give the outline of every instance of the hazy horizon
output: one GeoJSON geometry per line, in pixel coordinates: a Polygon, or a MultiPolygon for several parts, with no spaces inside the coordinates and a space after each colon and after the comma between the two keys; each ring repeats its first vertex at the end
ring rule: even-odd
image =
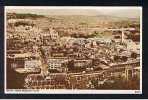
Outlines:
{"type": "Polygon", "coordinates": [[[105,7],[94,9],[90,8],[86,8],[84,9],[83,7],[79,8],[69,8],[71,7],[63,8],[62,7],[52,8],[52,9],[44,7],[44,10],[42,7],[38,8],[32,7],[31,9],[26,7],[11,8],[7,7],[9,8],[6,8],[6,12],[13,13],[29,13],[43,15],[82,15],[95,16],[104,15],[111,16],[120,17],[135,18],[139,18],[140,16],[140,9],[135,7],[134,6],[134,10],[133,7],[126,8],[128,7],[105,7]]]}

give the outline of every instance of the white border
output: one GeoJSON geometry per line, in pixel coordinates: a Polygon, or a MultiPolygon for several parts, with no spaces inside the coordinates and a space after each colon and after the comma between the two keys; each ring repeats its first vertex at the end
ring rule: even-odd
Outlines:
{"type": "Polygon", "coordinates": [[[5,50],[4,55],[5,55],[4,59],[5,63],[4,70],[5,75],[4,76],[4,92],[7,94],[31,94],[29,93],[34,94],[142,94],[142,7],[140,6],[123,6],[125,7],[117,6],[100,6],[102,7],[96,6],[86,6],[88,7],[84,6],[38,6],[40,7],[36,6],[5,6],[5,14],[4,18],[5,22],[4,24],[5,26],[4,41],[5,47],[4,45],[5,50]],[[62,89],[51,89],[45,90],[47,89],[36,90],[18,89],[10,89],[12,91],[8,91],[9,89],[6,89],[6,10],[9,9],[99,9],[101,8],[106,9],[110,8],[115,9],[119,8],[122,9],[139,9],[140,11],[140,68],[141,66],[140,71],[140,90],[74,90],[64,89],[66,90],[62,89]]]}

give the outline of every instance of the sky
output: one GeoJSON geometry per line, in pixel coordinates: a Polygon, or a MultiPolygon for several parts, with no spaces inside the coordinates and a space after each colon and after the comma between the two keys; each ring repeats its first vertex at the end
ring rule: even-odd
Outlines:
{"type": "Polygon", "coordinates": [[[11,6],[7,7],[9,6],[6,7],[6,12],[24,13],[30,13],[44,15],[87,15],[91,16],[106,15],[120,17],[137,18],[139,18],[140,17],[140,13],[141,9],[140,7],[47,7],[43,6],[39,7],[23,6],[16,6],[18,7],[11,6]]]}

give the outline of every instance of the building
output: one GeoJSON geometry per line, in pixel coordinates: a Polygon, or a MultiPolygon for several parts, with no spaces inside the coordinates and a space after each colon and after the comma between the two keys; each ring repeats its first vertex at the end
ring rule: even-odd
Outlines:
{"type": "Polygon", "coordinates": [[[24,63],[25,69],[33,69],[40,68],[42,64],[40,60],[29,60],[25,61],[25,65],[24,63]]]}
{"type": "Polygon", "coordinates": [[[51,39],[58,39],[59,38],[58,31],[57,33],[54,29],[50,28],[50,31],[49,29],[51,39]]]}
{"type": "Polygon", "coordinates": [[[31,74],[26,77],[25,82],[25,87],[28,89],[62,89],[66,88],[64,89],[68,88],[68,86],[67,75],[63,73],[57,73],[51,74],[51,72],[48,76],[44,77],[40,74],[31,74]]]}
{"type": "Polygon", "coordinates": [[[49,69],[48,67],[49,71],[51,70],[55,70],[61,72],[65,72],[67,70],[67,66],[68,60],[67,59],[59,58],[58,59],[54,58],[50,58],[49,60],[48,58],[48,65],[49,69]]]}
{"type": "Polygon", "coordinates": [[[92,65],[92,60],[87,60],[79,59],[81,60],[76,59],[78,60],[74,60],[74,67],[79,67],[79,68],[83,67],[87,67],[92,65]]]}
{"type": "Polygon", "coordinates": [[[9,53],[7,56],[7,64],[9,61],[10,66],[13,68],[29,68],[30,65],[30,67],[33,66],[38,63],[39,66],[40,61],[36,59],[39,59],[39,55],[31,55],[33,54],[29,52],[23,53],[21,50],[17,51],[16,50],[14,51],[12,50],[10,55],[9,53]],[[18,53],[12,53],[13,52],[17,52],[18,53]]]}
{"type": "Polygon", "coordinates": [[[10,66],[13,68],[24,68],[24,66],[25,60],[29,59],[31,56],[31,54],[29,53],[21,53],[17,54],[11,54],[7,55],[7,64],[9,61],[10,66]]]}

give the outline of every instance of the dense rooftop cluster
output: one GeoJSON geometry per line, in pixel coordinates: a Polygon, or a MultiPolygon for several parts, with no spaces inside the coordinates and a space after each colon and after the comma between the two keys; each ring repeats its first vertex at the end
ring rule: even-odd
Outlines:
{"type": "MultiPolygon", "coordinates": [[[[18,19],[14,16],[12,20],[9,14],[9,19],[7,22],[7,69],[8,73],[13,70],[18,73],[27,73],[24,80],[23,87],[30,89],[57,89],[61,88],[61,89],[65,88],[72,89],[91,89],[108,88],[112,87],[105,87],[104,83],[105,84],[110,84],[114,85],[120,77],[126,80],[126,81],[130,79],[134,79],[134,77],[139,77],[140,69],[139,71],[140,63],[140,41],[136,39],[136,41],[132,40],[132,38],[127,38],[129,37],[128,32],[135,34],[134,32],[138,32],[137,28],[133,27],[136,31],[126,30],[124,39],[121,34],[120,29],[117,31],[111,28],[104,28],[100,29],[100,27],[88,27],[78,29],[75,27],[70,28],[60,27],[51,27],[51,26],[44,28],[39,27],[35,22],[37,20],[22,18],[18,19]],[[105,38],[104,33],[108,33],[112,33],[105,38]],[[65,30],[68,32],[67,35],[63,35],[65,30]],[[132,73],[128,72],[131,71],[132,73]]],[[[125,87],[119,87],[129,89],[129,87],[125,87]]]]}

